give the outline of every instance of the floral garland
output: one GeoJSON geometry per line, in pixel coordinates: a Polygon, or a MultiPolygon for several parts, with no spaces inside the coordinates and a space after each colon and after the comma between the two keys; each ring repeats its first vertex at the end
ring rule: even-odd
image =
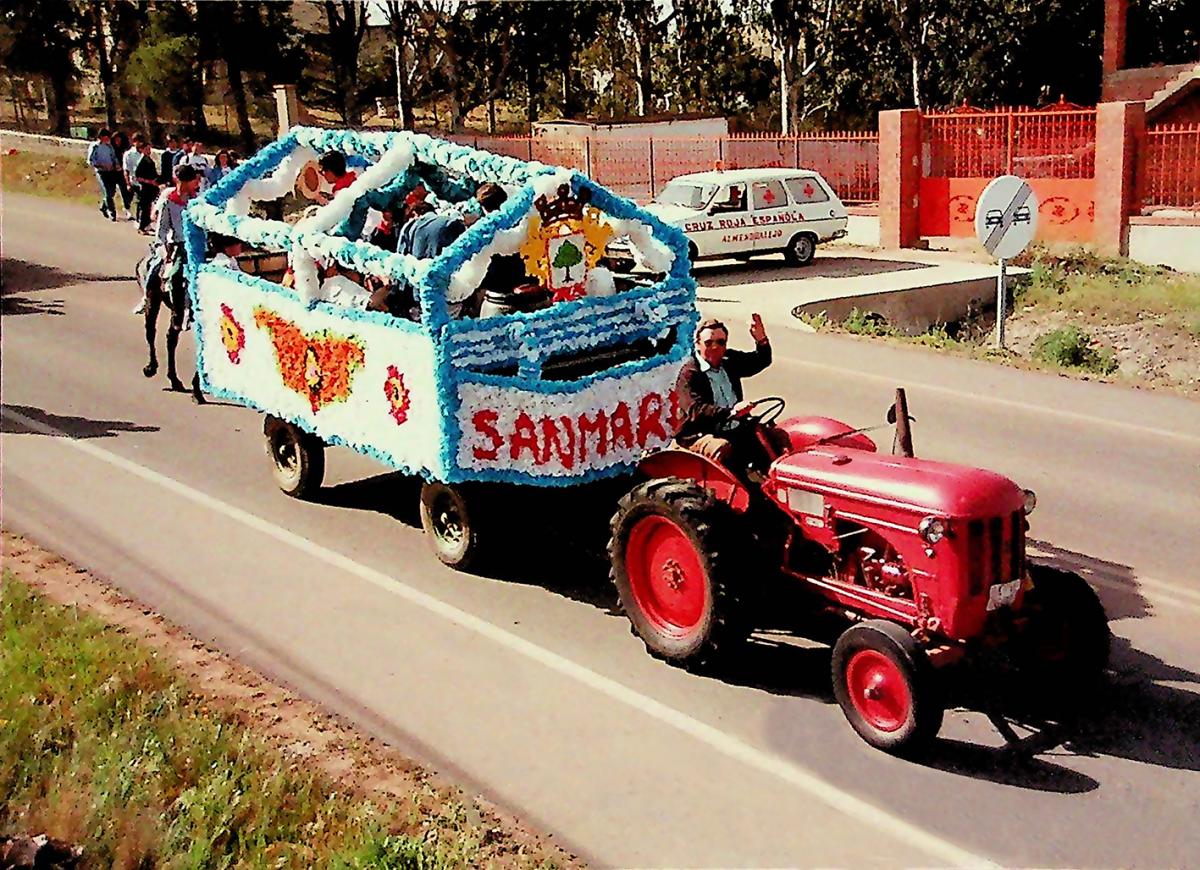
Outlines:
{"type": "MultiPolygon", "coordinates": [[[[457,422],[462,400],[459,386],[469,384],[520,391],[532,412],[539,406],[538,396],[559,397],[596,387],[600,403],[609,402],[640,377],[663,377],[663,372],[686,357],[697,316],[684,234],[575,172],[486,152],[408,132],[363,132],[296,128],[229,173],[189,206],[186,215],[190,291],[195,305],[197,272],[217,268],[203,264],[205,230],[233,235],[255,245],[292,252],[302,287],[315,280],[315,260],[332,258],[364,274],[405,278],[414,286],[423,312],[420,326],[382,314],[328,306],[339,318],[376,320],[393,328],[420,330],[432,338],[434,383],[445,428],[435,471],[419,471],[446,480],[484,479],[563,486],[623,471],[623,467],[579,468],[564,478],[546,479],[524,472],[463,470],[455,462],[462,434],[457,422]],[[629,237],[647,266],[666,275],[655,286],[610,296],[590,296],[557,305],[552,319],[539,312],[468,321],[452,321],[447,304],[469,295],[482,281],[493,254],[516,252],[526,235],[534,199],[553,190],[567,182],[576,196],[584,189],[613,229],[629,237]],[[435,196],[451,202],[467,197],[477,181],[493,181],[512,191],[503,208],[480,219],[433,260],[417,260],[344,237],[371,204],[414,186],[414,176],[424,180],[435,196]],[[313,216],[297,226],[247,217],[245,201],[291,186],[305,156],[332,150],[348,154],[348,161],[366,167],[354,183],[313,216]],[[571,382],[546,382],[538,377],[545,356],[643,338],[663,338],[676,329],[675,343],[665,354],[629,363],[571,382]],[[515,362],[519,363],[517,376],[491,375],[465,370],[515,362]]],[[[398,425],[408,398],[400,369],[383,387],[398,425]]],[[[255,276],[221,270],[236,279],[265,290],[299,296],[255,276]]],[[[404,467],[372,445],[347,445],[395,466],[404,467]]],[[[204,334],[197,324],[198,366],[203,373],[204,334]]],[[[329,443],[348,443],[334,434],[322,433],[329,443]]]]}

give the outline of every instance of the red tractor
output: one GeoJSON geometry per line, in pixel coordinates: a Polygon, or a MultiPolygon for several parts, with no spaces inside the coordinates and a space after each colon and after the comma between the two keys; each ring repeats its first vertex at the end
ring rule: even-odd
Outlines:
{"type": "MultiPolygon", "coordinates": [[[[773,425],[784,409],[781,398],[761,399],[739,429],[745,463],[736,472],[692,452],[672,448],[646,458],[638,469],[646,479],[622,499],[610,527],[609,557],[622,608],[651,654],[684,666],[705,665],[748,636],[755,627],[751,600],[770,587],[772,577],[805,588],[818,605],[837,611],[848,623],[832,648],[834,694],[851,725],[871,745],[899,755],[918,751],[940,731],[945,706],[938,671],[955,663],[1003,658],[1026,685],[1057,693],[1096,684],[1107,665],[1110,637],[1106,616],[1095,592],[1078,575],[1028,563],[1025,552],[1027,517],[1036,504],[1033,493],[990,471],[902,455],[881,454],[863,431],[826,417],[794,417],[773,425]]],[[[910,444],[907,410],[900,391],[893,415],[900,445],[910,444]]]]}

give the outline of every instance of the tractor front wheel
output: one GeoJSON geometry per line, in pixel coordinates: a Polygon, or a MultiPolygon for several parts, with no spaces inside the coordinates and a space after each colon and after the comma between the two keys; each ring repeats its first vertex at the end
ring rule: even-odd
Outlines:
{"type": "Polygon", "coordinates": [[[1034,695],[1044,701],[1075,705],[1094,699],[1110,657],[1111,634],[1103,607],[1096,593],[1079,574],[1042,565],[1031,565],[1029,569],[1033,586],[1025,595],[1024,610],[1028,618],[1026,631],[1022,634],[1019,657],[1025,676],[1034,695]]]}
{"type": "Polygon", "coordinates": [[[265,446],[273,467],[273,475],[279,488],[289,496],[302,499],[309,497],[319,489],[322,483],[325,469],[324,443],[317,437],[282,419],[269,415],[264,420],[265,446]]]}
{"type": "Polygon", "coordinates": [[[942,724],[944,710],[927,657],[910,633],[900,625],[882,620],[869,620],[849,627],[839,638],[834,647],[832,661],[834,693],[849,723],[868,744],[894,755],[911,755],[919,752],[935,737],[942,724]]]}
{"type": "Polygon", "coordinates": [[[733,561],[752,544],[740,538],[736,530],[739,519],[732,510],[697,483],[676,479],[659,479],[640,484],[622,499],[611,522],[609,549],[612,577],[622,609],[630,621],[633,632],[641,638],[650,654],[686,667],[703,667],[732,645],[743,641],[749,632],[743,600],[738,587],[738,565],[733,561]]]}

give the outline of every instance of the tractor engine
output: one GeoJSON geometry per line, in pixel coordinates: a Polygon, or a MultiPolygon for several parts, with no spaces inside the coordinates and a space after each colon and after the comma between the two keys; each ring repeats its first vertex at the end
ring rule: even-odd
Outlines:
{"type": "Polygon", "coordinates": [[[857,547],[854,553],[844,565],[843,577],[846,582],[853,582],[891,597],[911,599],[913,594],[912,585],[908,570],[898,555],[885,544],[881,549],[879,545],[862,545],[857,547]]]}

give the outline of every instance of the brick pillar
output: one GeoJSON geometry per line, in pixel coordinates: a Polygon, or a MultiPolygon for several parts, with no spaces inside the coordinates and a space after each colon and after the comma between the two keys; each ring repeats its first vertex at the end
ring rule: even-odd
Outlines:
{"type": "Polygon", "coordinates": [[[921,170],[920,156],[921,144],[920,112],[915,109],[881,111],[879,115],[879,211],[880,245],[885,248],[917,247],[919,243],[918,218],[918,193],[921,170]]]}
{"type": "Polygon", "coordinates": [[[1098,250],[1111,255],[1125,255],[1128,251],[1128,217],[1134,208],[1136,164],[1139,146],[1144,139],[1145,125],[1145,110],[1143,102],[1110,102],[1097,105],[1096,129],[1094,238],[1098,250]]]}
{"type": "Polygon", "coordinates": [[[1102,71],[1105,76],[1124,68],[1125,59],[1126,35],[1128,0],[1105,0],[1102,71]]]}

